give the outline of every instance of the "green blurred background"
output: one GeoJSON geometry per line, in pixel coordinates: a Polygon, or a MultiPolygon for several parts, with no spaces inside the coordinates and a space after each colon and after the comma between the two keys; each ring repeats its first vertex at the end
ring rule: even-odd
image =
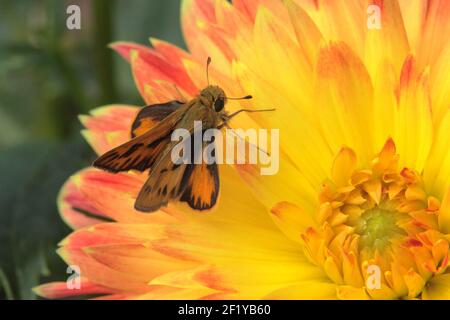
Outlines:
{"type": "Polygon", "coordinates": [[[142,101],[136,89],[127,63],[107,47],[108,43],[119,40],[133,41],[147,45],[149,36],[160,38],[184,47],[179,20],[180,0],[0,0],[0,299],[35,299],[31,288],[39,283],[67,279],[66,266],[55,252],[57,243],[70,232],[59,217],[56,207],[56,197],[60,187],[71,174],[88,165],[94,158],[94,154],[79,134],[81,127],[76,116],[104,104],[121,103],[142,105],[142,101]],[[81,30],[67,30],[66,25],[66,9],[71,3],[81,7],[81,30]]]}

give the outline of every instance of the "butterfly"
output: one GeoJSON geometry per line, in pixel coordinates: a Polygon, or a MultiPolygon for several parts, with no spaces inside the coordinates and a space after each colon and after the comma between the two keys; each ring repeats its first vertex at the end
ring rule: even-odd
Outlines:
{"type": "MultiPolygon", "coordinates": [[[[134,206],[136,210],[144,212],[153,212],[165,206],[171,201],[178,201],[185,202],[192,208],[196,210],[206,210],[211,208],[216,204],[220,187],[218,167],[216,163],[207,163],[202,160],[191,163],[173,163],[171,156],[171,151],[179,141],[171,141],[171,136],[174,130],[181,128],[188,130],[192,140],[197,129],[194,125],[194,121],[201,121],[203,130],[214,128],[220,129],[228,125],[228,121],[241,112],[273,111],[275,109],[263,109],[257,110],[241,109],[229,115],[225,110],[226,101],[230,99],[252,99],[250,95],[240,98],[228,98],[219,86],[209,84],[209,77],[208,72],[211,59],[208,57],[206,71],[208,85],[195,98],[185,103],[176,100],[143,107],[138,113],[132,124],[131,131],[131,140],[107,152],[95,160],[92,166],[114,173],[132,170],[144,171],[149,169],[149,176],[138,194],[134,206]]],[[[203,144],[215,143],[211,141],[203,144]]]]}

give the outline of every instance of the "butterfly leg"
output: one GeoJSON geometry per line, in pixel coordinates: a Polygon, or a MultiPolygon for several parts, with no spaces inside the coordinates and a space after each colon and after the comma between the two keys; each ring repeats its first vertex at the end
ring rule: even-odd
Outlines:
{"type": "Polygon", "coordinates": [[[270,153],[260,148],[256,145],[252,144],[247,141],[242,137],[228,124],[227,120],[222,119],[223,121],[225,121],[216,128],[221,129],[224,127],[230,129],[233,134],[240,139],[248,143],[249,143],[249,145],[254,147],[258,150],[264,153],[268,156],[270,156],[270,153]]]}

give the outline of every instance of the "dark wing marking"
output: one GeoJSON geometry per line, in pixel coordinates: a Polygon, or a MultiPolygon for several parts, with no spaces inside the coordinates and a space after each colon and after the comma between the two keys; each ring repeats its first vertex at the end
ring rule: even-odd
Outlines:
{"type": "Polygon", "coordinates": [[[182,116],[191,105],[187,104],[170,113],[163,121],[161,121],[144,134],[140,135],[129,141],[111,150],[98,158],[93,164],[93,166],[114,173],[135,169],[136,170],[143,171],[152,166],[160,154],[170,142],[170,136],[173,130],[182,117],[182,116]]]}
{"type": "Polygon", "coordinates": [[[148,168],[153,165],[159,153],[164,150],[165,146],[170,142],[170,135],[168,135],[155,139],[147,135],[142,135],[120,146],[115,148],[98,158],[93,164],[93,166],[110,172],[115,173],[123,171],[134,170],[144,171],[148,168]]]}
{"type": "Polygon", "coordinates": [[[137,115],[132,125],[131,132],[132,138],[141,135],[145,133],[155,126],[159,122],[167,117],[182,106],[184,106],[182,102],[174,100],[166,103],[150,105],[142,108],[137,115]]]}

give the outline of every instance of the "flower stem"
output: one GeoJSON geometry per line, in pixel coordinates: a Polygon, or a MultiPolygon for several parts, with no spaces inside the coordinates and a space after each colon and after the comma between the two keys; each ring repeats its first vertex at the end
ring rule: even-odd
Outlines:
{"type": "Polygon", "coordinates": [[[93,8],[93,21],[96,27],[92,28],[92,33],[94,56],[96,69],[101,92],[100,95],[100,104],[110,103],[116,99],[116,88],[114,78],[113,58],[112,51],[107,48],[107,46],[112,40],[112,32],[113,34],[112,21],[115,0],[97,0],[92,2],[93,8]]]}

